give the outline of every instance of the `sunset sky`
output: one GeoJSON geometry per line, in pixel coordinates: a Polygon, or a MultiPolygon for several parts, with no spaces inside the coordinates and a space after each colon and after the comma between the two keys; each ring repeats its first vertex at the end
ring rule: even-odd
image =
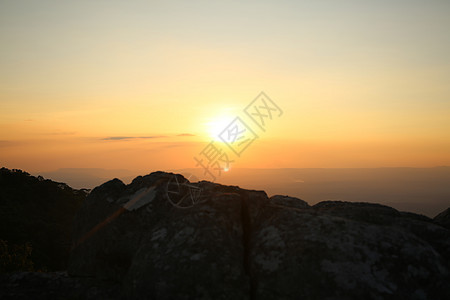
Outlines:
{"type": "Polygon", "coordinates": [[[67,168],[97,168],[137,170],[143,172],[196,167],[194,159],[214,137],[212,132],[219,130],[238,116],[260,137],[236,158],[231,168],[388,167],[406,166],[427,167],[450,165],[450,0],[418,1],[88,1],[1,1],[0,7],[0,164],[9,168],[18,168],[33,172],[67,168]],[[268,122],[265,133],[247,118],[243,110],[263,90],[284,113],[268,122]]]}

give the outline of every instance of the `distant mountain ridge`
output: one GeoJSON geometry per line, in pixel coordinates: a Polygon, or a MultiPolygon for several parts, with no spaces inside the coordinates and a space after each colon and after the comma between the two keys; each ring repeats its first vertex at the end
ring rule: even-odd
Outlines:
{"type": "Polygon", "coordinates": [[[60,181],[68,183],[71,187],[79,189],[84,188],[91,189],[113,178],[120,178],[121,180],[131,182],[131,180],[137,176],[137,173],[128,170],[120,169],[113,169],[91,168],[62,168],[52,171],[38,172],[34,175],[40,175],[46,178],[52,178],[53,180],[60,181]]]}

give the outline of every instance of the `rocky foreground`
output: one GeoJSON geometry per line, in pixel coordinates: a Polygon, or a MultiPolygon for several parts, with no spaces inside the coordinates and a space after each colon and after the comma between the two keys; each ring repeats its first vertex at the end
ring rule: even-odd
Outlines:
{"type": "Polygon", "coordinates": [[[327,201],[311,206],[299,199],[285,196],[267,197],[266,193],[206,182],[191,183],[181,175],[158,172],[134,179],[129,186],[116,179],[95,188],[89,195],[75,218],[72,250],[67,273],[17,273],[0,278],[0,298],[29,299],[302,299],[450,299],[450,250],[449,209],[433,220],[424,216],[401,212],[389,207],[376,204],[327,201]]]}

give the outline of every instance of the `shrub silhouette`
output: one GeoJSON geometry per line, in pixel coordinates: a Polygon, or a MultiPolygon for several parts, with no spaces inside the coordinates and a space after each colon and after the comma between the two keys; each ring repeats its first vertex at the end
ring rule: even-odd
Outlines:
{"type": "Polygon", "coordinates": [[[34,265],[31,259],[32,248],[30,244],[14,245],[8,245],[8,241],[0,240],[0,273],[3,273],[15,271],[34,271],[34,265]]]}

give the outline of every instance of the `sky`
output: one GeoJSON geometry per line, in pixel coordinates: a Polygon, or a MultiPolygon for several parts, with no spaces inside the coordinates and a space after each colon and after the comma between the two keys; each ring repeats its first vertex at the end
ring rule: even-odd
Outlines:
{"type": "Polygon", "coordinates": [[[35,172],[62,168],[99,168],[147,171],[200,167],[194,157],[199,158],[211,142],[229,156],[227,171],[236,168],[362,168],[385,167],[429,167],[450,165],[450,2],[442,0],[420,1],[80,1],[10,1],[0,0],[0,165],[35,172]],[[258,137],[238,155],[217,135],[233,121],[237,116],[258,137]],[[279,110],[273,112],[272,119],[266,117],[264,131],[243,111],[262,91],[279,110]]]}

